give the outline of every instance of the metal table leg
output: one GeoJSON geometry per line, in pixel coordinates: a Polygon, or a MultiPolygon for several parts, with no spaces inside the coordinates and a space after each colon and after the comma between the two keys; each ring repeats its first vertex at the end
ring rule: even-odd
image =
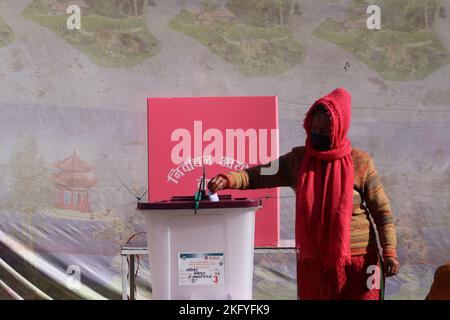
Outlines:
{"type": "Polygon", "coordinates": [[[128,281],[127,277],[128,271],[127,255],[122,255],[122,300],[128,300],[128,281]]]}
{"type": "Polygon", "coordinates": [[[136,297],[136,267],[136,255],[148,255],[148,247],[129,247],[125,246],[121,247],[122,265],[122,300],[134,300],[136,297]]]}
{"type": "Polygon", "coordinates": [[[131,255],[129,256],[130,258],[130,300],[135,300],[136,285],[135,272],[135,255],[131,255]]]}

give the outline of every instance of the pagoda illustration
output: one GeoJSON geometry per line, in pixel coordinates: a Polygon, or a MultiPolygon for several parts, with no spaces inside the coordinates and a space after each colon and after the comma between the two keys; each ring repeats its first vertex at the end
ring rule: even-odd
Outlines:
{"type": "Polygon", "coordinates": [[[74,150],[72,155],[55,163],[54,166],[61,171],[52,177],[57,189],[56,202],[56,208],[61,209],[65,209],[76,210],[84,213],[86,212],[90,212],[89,203],[89,190],[98,182],[87,174],[95,169],[95,167],[80,158],[74,150]]]}

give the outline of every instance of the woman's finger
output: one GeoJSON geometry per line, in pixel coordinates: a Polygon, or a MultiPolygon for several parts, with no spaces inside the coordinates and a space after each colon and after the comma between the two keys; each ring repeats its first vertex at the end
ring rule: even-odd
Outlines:
{"type": "Polygon", "coordinates": [[[392,276],[396,275],[398,270],[397,263],[394,262],[389,265],[389,271],[388,275],[391,276],[392,276]]]}
{"type": "Polygon", "coordinates": [[[214,176],[208,183],[208,188],[212,193],[216,193],[216,192],[221,190],[227,188],[227,185],[228,181],[224,178],[221,176],[214,176]]]}
{"type": "Polygon", "coordinates": [[[208,188],[210,189],[212,188],[214,184],[217,179],[217,177],[213,177],[208,183],[208,188]]]}
{"type": "Polygon", "coordinates": [[[389,262],[385,263],[385,271],[387,276],[390,276],[391,274],[391,270],[392,270],[391,266],[389,262]]]}
{"type": "Polygon", "coordinates": [[[223,189],[224,185],[223,181],[222,180],[218,182],[217,185],[216,190],[218,191],[223,189]]]}
{"type": "Polygon", "coordinates": [[[391,268],[388,264],[386,267],[386,275],[389,276],[391,275],[391,268]]]}
{"type": "Polygon", "coordinates": [[[213,185],[217,188],[218,187],[219,187],[222,182],[222,179],[220,178],[216,180],[213,185]]]}
{"type": "Polygon", "coordinates": [[[220,190],[224,189],[225,185],[225,183],[222,179],[219,184],[219,190],[220,190]]]}
{"type": "Polygon", "coordinates": [[[219,178],[213,183],[212,188],[213,193],[215,193],[220,190],[223,189],[224,185],[223,179],[221,178],[219,178]]]}
{"type": "Polygon", "coordinates": [[[400,264],[396,263],[394,265],[394,271],[393,272],[395,276],[398,272],[399,270],[399,265],[400,264]]]}
{"type": "Polygon", "coordinates": [[[217,184],[213,183],[211,187],[209,189],[214,193],[215,193],[218,187],[217,184]]]}
{"type": "Polygon", "coordinates": [[[210,189],[215,185],[217,185],[217,183],[220,178],[221,177],[216,176],[214,177],[209,181],[208,186],[210,189]]]}

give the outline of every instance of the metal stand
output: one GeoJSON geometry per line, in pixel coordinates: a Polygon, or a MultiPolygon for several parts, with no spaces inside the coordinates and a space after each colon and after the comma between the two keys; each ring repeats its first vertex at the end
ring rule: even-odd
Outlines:
{"type": "Polygon", "coordinates": [[[137,255],[147,255],[148,251],[147,247],[135,247],[125,246],[121,248],[122,264],[122,300],[135,300],[136,287],[135,270],[135,259],[137,255]],[[129,279],[127,278],[129,273],[129,279]],[[129,260],[129,265],[127,264],[129,260]]]}
{"type": "MultiPolygon", "coordinates": [[[[148,255],[148,248],[145,246],[133,247],[129,246],[121,247],[122,265],[122,300],[135,300],[136,287],[135,270],[135,261],[136,255],[148,255]]],[[[295,240],[279,240],[279,246],[275,247],[255,247],[255,254],[276,253],[290,253],[295,252],[295,240]]]]}

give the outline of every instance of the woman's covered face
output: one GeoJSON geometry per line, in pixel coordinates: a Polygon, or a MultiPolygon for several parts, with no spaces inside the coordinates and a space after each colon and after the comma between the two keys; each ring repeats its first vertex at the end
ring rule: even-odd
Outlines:
{"type": "Polygon", "coordinates": [[[330,136],[331,126],[330,120],[326,114],[322,113],[317,113],[313,116],[312,120],[311,129],[311,133],[315,133],[330,136]]]}
{"type": "Polygon", "coordinates": [[[311,143],[314,149],[321,150],[329,150],[331,147],[331,139],[330,135],[331,129],[331,122],[327,114],[320,112],[316,112],[312,118],[311,127],[311,143]]]}

